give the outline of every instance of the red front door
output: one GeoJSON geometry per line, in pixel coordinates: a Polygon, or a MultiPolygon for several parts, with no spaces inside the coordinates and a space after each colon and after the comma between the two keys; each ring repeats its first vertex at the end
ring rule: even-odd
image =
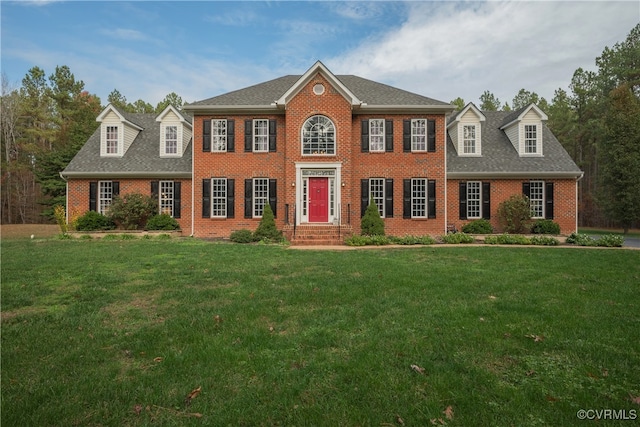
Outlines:
{"type": "Polygon", "coordinates": [[[328,222],[328,178],[309,178],[309,190],[308,197],[309,213],[308,222],[328,222]]]}

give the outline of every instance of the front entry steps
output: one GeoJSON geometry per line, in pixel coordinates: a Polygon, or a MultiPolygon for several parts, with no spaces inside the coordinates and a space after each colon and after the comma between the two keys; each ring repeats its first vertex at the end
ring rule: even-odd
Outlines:
{"type": "Polygon", "coordinates": [[[344,245],[344,239],[352,235],[353,233],[351,225],[314,224],[301,224],[294,227],[293,225],[286,225],[283,230],[285,237],[295,246],[307,246],[344,245]]]}

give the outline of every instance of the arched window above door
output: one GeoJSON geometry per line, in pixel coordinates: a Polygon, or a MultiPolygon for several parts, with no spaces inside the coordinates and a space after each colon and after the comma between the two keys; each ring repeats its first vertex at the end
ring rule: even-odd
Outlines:
{"type": "Polygon", "coordinates": [[[335,155],[336,151],[335,134],[335,125],[330,119],[322,115],[315,115],[306,120],[302,128],[301,136],[302,142],[302,155],[335,155]]]}

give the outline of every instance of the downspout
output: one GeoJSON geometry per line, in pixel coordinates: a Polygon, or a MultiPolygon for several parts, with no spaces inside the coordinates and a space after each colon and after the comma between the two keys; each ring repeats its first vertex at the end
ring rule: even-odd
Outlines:
{"type": "Polygon", "coordinates": [[[581,175],[576,178],[575,193],[575,202],[576,200],[575,207],[575,231],[577,234],[578,230],[579,210],[579,203],[578,198],[579,194],[578,189],[578,182],[583,178],[584,174],[584,171],[581,175]]]}
{"type": "Polygon", "coordinates": [[[446,114],[444,118],[445,123],[444,130],[444,217],[445,217],[443,234],[447,235],[448,213],[448,191],[447,193],[448,185],[448,181],[447,158],[447,137],[446,114]]]}
{"type": "Polygon", "coordinates": [[[68,181],[62,173],[63,172],[59,172],[60,177],[65,181],[65,207],[66,205],[65,214],[65,221],[68,226],[69,223],[69,197],[68,199],[69,192],[68,185],[68,181]]]}
{"type": "MultiPolygon", "coordinates": [[[[194,237],[194,232],[195,228],[194,224],[195,220],[195,208],[194,210],[195,204],[194,205],[195,197],[195,184],[194,180],[195,160],[195,131],[192,131],[192,157],[191,174],[191,178],[190,178],[192,190],[191,193],[191,232],[190,237],[194,237]]],[[[195,129],[195,125],[196,117],[194,113],[193,120],[195,129]]]]}

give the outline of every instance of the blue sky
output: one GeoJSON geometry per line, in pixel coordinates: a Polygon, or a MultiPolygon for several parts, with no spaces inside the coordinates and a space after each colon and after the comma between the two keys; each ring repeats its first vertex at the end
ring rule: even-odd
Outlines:
{"type": "Polygon", "coordinates": [[[556,88],[567,89],[576,68],[595,69],[595,59],[605,47],[624,40],[630,31],[640,20],[640,1],[616,1],[455,2],[451,1],[377,2],[332,1],[314,2],[257,2],[57,1],[45,0],[13,2],[1,0],[1,66],[10,83],[17,86],[30,68],[37,65],[50,76],[58,65],[68,65],[76,78],[84,81],[86,90],[99,96],[104,104],[110,91],[117,89],[131,102],[142,99],[154,105],[172,91],[188,102],[206,98],[289,74],[302,74],[319,59],[335,74],[354,74],[447,102],[459,96],[469,102],[476,102],[485,89],[493,92],[501,101],[510,103],[521,87],[536,92],[550,101],[556,88]]]}

